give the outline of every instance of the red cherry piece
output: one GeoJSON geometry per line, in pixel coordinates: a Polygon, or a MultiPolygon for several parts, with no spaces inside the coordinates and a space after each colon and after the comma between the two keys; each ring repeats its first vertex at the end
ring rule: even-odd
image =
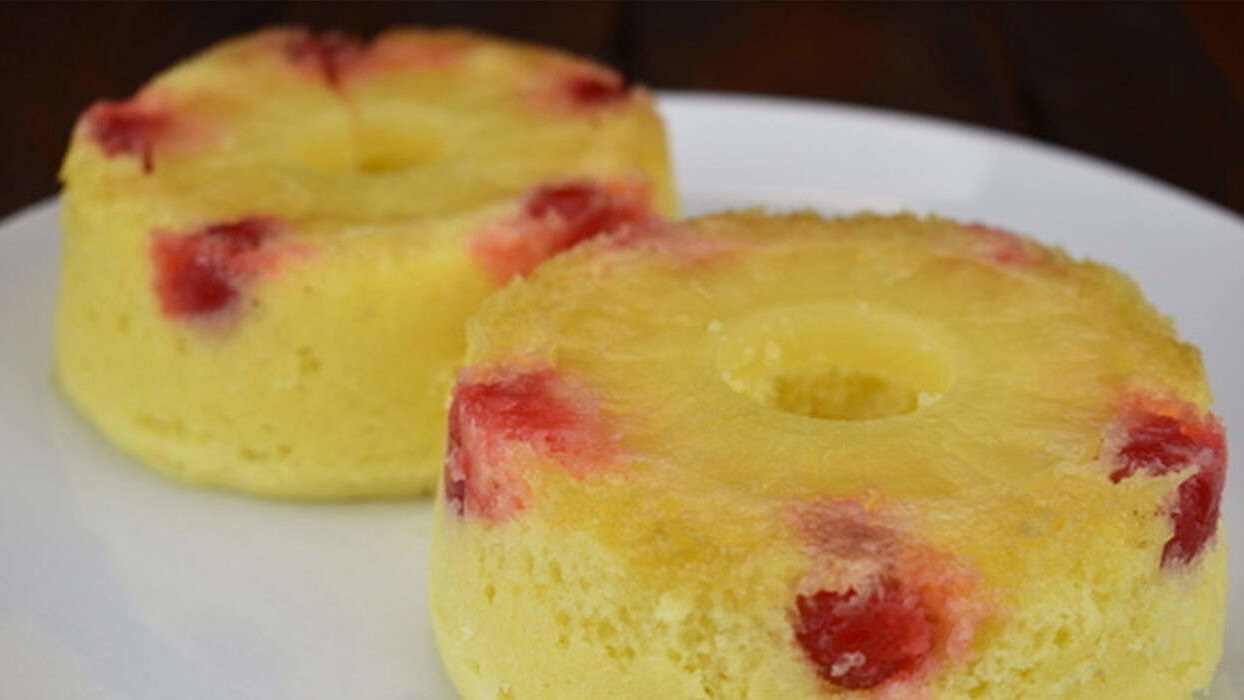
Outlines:
{"type": "Polygon", "coordinates": [[[578,478],[593,472],[611,457],[611,447],[595,402],[588,390],[548,368],[508,368],[474,377],[465,372],[456,384],[450,409],[444,484],[446,500],[456,513],[481,517],[496,522],[507,520],[530,501],[527,486],[514,463],[509,449],[518,444],[560,464],[578,478]]]}
{"type": "Polygon", "coordinates": [[[530,108],[546,114],[553,114],[565,117],[582,117],[595,118],[608,110],[626,105],[634,93],[618,73],[591,63],[578,61],[558,61],[547,66],[546,71],[527,90],[525,98],[530,108]]]}
{"type": "Polygon", "coordinates": [[[91,106],[83,116],[89,135],[108,157],[131,156],[139,159],[144,172],[152,172],[154,165],[154,154],[156,141],[169,128],[170,118],[165,111],[141,104],[136,99],[122,102],[100,101],[91,106]]]}
{"type": "Polygon", "coordinates": [[[844,593],[821,590],[811,595],[801,595],[796,598],[797,618],[794,624],[796,638],[822,678],[841,688],[856,690],[873,688],[887,681],[913,673],[933,651],[937,626],[918,594],[905,590],[897,580],[886,576],[875,583],[871,591],[861,593],[851,588],[844,593]]]}
{"type": "Polygon", "coordinates": [[[308,32],[300,32],[288,39],[285,45],[285,54],[288,60],[298,66],[308,68],[318,73],[328,85],[335,88],[339,86],[345,70],[362,58],[365,52],[363,45],[356,38],[337,32],[330,32],[319,34],[308,32]]]}
{"type": "Polygon", "coordinates": [[[546,216],[556,216],[569,221],[573,221],[591,212],[595,202],[601,195],[601,187],[589,182],[571,182],[562,184],[550,185],[539,188],[529,196],[525,206],[526,213],[535,218],[542,218],[546,216]]]}
{"type": "Polygon", "coordinates": [[[255,217],[229,222],[213,224],[189,235],[156,234],[151,248],[155,266],[155,290],[164,314],[172,318],[184,318],[213,313],[227,307],[239,295],[241,286],[254,273],[257,263],[252,259],[264,241],[280,229],[274,220],[255,217]]]}
{"type": "Polygon", "coordinates": [[[1161,566],[1166,567],[1190,563],[1203,549],[1216,532],[1227,465],[1225,434],[1220,421],[1212,414],[1198,415],[1193,406],[1176,402],[1149,400],[1135,402],[1124,409],[1116,420],[1114,429],[1119,435],[1108,459],[1116,467],[1110,474],[1111,481],[1116,483],[1140,473],[1157,476],[1189,470],[1194,472],[1180,484],[1174,505],[1168,511],[1175,531],[1164,547],[1161,566]]]}
{"type": "Polygon", "coordinates": [[[448,418],[448,430],[443,469],[444,474],[443,485],[447,504],[461,517],[467,512],[467,501],[469,496],[471,503],[470,510],[473,515],[491,509],[482,504],[483,499],[468,490],[467,485],[477,481],[479,468],[476,464],[472,447],[464,439],[464,424],[470,420],[464,400],[459,398],[459,386],[455,386],[453,399],[448,418]]]}
{"type": "Polygon", "coordinates": [[[1216,533],[1222,495],[1225,482],[1226,467],[1224,458],[1211,467],[1204,467],[1181,484],[1178,491],[1177,504],[1171,514],[1175,532],[1163,547],[1162,565],[1168,568],[1177,564],[1188,564],[1203,550],[1206,544],[1216,533]]]}
{"type": "Polygon", "coordinates": [[[571,248],[576,244],[601,232],[615,228],[625,222],[646,218],[646,212],[638,212],[630,201],[625,200],[597,184],[588,182],[574,182],[543,187],[535,191],[526,202],[525,211],[532,220],[548,224],[545,248],[550,255],[571,248]]]}
{"type": "Polygon", "coordinates": [[[572,181],[550,184],[537,188],[528,195],[519,214],[494,224],[471,242],[472,250],[499,283],[516,276],[525,276],[545,260],[599,234],[611,231],[629,223],[642,223],[653,219],[647,188],[636,186],[609,185],[592,181],[572,181]]]}
{"type": "Polygon", "coordinates": [[[607,106],[626,98],[628,91],[625,83],[620,76],[610,72],[602,72],[579,75],[571,75],[564,81],[563,88],[571,104],[576,106],[590,108],[607,106]]]}

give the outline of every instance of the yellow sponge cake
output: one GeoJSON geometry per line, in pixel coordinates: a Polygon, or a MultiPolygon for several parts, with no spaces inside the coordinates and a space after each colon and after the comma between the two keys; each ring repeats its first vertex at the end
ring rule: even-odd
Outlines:
{"type": "Polygon", "coordinates": [[[446,395],[463,346],[463,320],[488,293],[549,257],[607,228],[670,214],[674,208],[663,130],[646,90],[625,85],[613,71],[555,51],[454,31],[396,30],[365,43],[345,36],[277,28],[225,42],[163,72],[127,101],[96,103],[80,119],[64,166],[63,265],[57,332],[57,374],[66,393],[115,444],[165,473],[187,481],[282,497],[320,499],[408,496],[428,492],[435,483],[443,450],[446,395]]]}
{"type": "Polygon", "coordinates": [[[1177,698],[1208,686],[1221,651],[1227,551],[1217,531],[1227,454],[1200,360],[1124,275],[999,229],[905,216],[838,219],[746,212],[695,219],[682,225],[637,225],[577,247],[490,298],[470,323],[467,359],[454,388],[445,471],[434,520],[431,591],[438,642],[452,681],[465,698],[792,698],[834,697],[999,698],[1177,698]]]}

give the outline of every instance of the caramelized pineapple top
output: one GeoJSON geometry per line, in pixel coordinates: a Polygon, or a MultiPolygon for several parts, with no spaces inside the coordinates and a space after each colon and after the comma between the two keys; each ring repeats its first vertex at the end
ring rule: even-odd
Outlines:
{"type": "Polygon", "coordinates": [[[673,208],[660,123],[645,89],[628,85],[612,70],[558,51],[457,30],[399,29],[366,41],[335,33],[319,35],[295,27],[262,31],[218,44],[158,75],[127,101],[99,101],[81,117],[61,175],[70,188],[96,186],[132,192],[148,191],[187,210],[189,216],[263,213],[287,219],[327,218],[353,222],[447,215],[490,204],[556,178],[589,177],[646,181],[667,213],[673,208]]]}

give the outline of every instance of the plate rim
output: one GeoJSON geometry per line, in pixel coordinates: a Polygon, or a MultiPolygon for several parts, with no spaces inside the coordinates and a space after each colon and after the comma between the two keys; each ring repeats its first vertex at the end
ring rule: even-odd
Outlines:
{"type": "Polygon", "coordinates": [[[1065,161],[1059,165],[1073,165],[1104,175],[1114,176],[1204,210],[1229,222],[1244,233],[1244,214],[1197,193],[1153,175],[1106,158],[1032,136],[936,115],[882,107],[815,98],[761,93],[657,89],[658,109],[667,101],[676,108],[707,109],[725,107],[740,109],[774,109],[809,114],[831,112],[858,119],[877,122],[893,128],[914,127],[945,131],[988,142],[991,146],[1014,149],[1028,155],[1043,155],[1065,161]]]}

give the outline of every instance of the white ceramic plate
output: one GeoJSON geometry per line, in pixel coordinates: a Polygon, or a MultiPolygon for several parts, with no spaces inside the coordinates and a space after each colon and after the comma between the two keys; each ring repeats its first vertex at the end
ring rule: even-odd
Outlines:
{"type": "MultiPolygon", "coordinates": [[[[49,201],[14,216],[0,227],[0,698],[263,698],[453,698],[439,666],[425,609],[424,561],[430,508],[420,503],[329,506],[281,504],[185,488],[162,480],[118,454],[67,408],[50,381],[50,333],[57,268],[56,203],[49,201]]],[[[1244,436],[1244,220],[1154,181],[1087,158],[997,134],[924,119],[823,104],[672,93],[662,97],[689,214],[731,206],[815,207],[831,213],[862,209],[935,211],[1012,228],[1121,267],[1138,279],[1158,307],[1174,316],[1184,337],[1201,346],[1231,435],[1244,436]]],[[[1244,661],[1244,576],[1235,557],[1229,647],[1214,697],[1232,697],[1233,675],[1244,661]]],[[[1244,542],[1243,482],[1230,480],[1225,526],[1236,543],[1244,542]]]]}

